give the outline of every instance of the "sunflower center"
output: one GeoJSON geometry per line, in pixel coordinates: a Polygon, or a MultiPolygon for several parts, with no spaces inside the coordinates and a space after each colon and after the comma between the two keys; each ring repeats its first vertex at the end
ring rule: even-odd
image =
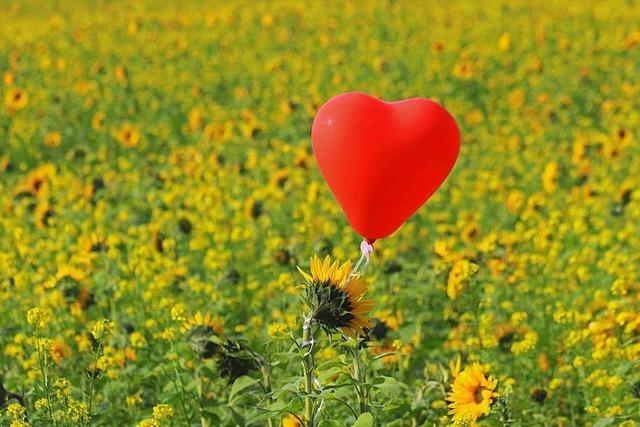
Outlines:
{"type": "Polygon", "coordinates": [[[40,179],[36,179],[33,184],[33,189],[34,187],[35,192],[38,192],[42,185],[43,185],[44,181],[40,179]]]}
{"type": "Polygon", "coordinates": [[[482,403],[483,399],[482,392],[484,389],[483,387],[479,387],[475,390],[474,395],[474,401],[477,405],[478,404],[482,403]]]}
{"type": "Polygon", "coordinates": [[[352,312],[353,307],[348,294],[330,282],[322,282],[315,285],[319,301],[318,308],[315,315],[315,319],[320,323],[329,329],[336,329],[349,326],[354,317],[352,312]]]}

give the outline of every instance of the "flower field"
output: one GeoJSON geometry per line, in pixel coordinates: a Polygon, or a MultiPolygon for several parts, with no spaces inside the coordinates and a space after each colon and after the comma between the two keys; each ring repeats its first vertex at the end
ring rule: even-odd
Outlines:
{"type": "Polygon", "coordinates": [[[469,1],[287,2],[69,2],[5,1],[0,6],[0,425],[13,426],[440,426],[640,426],[640,3],[636,1],[570,2],[469,1]],[[311,146],[310,128],[319,106],[337,93],[355,90],[391,100],[420,96],[437,100],[456,118],[462,137],[459,159],[447,180],[424,207],[389,238],[378,240],[366,270],[351,276],[361,238],[353,231],[320,174],[311,146]]]}

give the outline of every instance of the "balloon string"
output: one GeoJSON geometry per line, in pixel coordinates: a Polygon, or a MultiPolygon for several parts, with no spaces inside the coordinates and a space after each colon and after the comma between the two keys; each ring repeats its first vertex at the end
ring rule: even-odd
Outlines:
{"type": "Polygon", "coordinates": [[[360,245],[361,255],[350,274],[350,278],[357,276],[358,270],[365,271],[370,261],[370,257],[374,250],[373,246],[366,240],[363,240],[360,245]]]}

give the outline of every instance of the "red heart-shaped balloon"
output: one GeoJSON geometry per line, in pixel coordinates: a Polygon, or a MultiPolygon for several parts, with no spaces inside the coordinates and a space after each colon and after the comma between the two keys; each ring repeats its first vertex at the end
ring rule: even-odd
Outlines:
{"type": "Polygon", "coordinates": [[[351,92],[335,96],[322,106],[315,117],[312,128],[313,149],[322,174],[354,229],[370,242],[390,235],[424,204],[448,176],[458,156],[460,144],[460,132],[454,119],[440,104],[427,99],[415,98],[394,102],[386,102],[363,93],[351,92]]]}

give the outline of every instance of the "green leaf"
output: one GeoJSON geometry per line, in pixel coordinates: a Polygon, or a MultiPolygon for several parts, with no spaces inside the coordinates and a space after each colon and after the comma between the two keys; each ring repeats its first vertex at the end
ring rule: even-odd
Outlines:
{"type": "Polygon", "coordinates": [[[248,424],[254,424],[260,421],[264,421],[268,418],[272,418],[275,415],[271,413],[266,411],[259,411],[246,418],[245,422],[248,424]]]}
{"type": "Polygon", "coordinates": [[[406,386],[398,381],[391,377],[384,376],[381,377],[382,381],[378,378],[373,382],[375,388],[378,392],[386,397],[391,398],[397,398],[403,391],[406,386]]]}
{"type": "Polygon", "coordinates": [[[613,424],[614,422],[614,418],[601,418],[592,426],[595,427],[605,427],[613,424]]]}
{"type": "Polygon", "coordinates": [[[206,411],[206,410],[202,412],[202,417],[207,420],[214,423],[214,425],[220,423],[221,421],[220,416],[216,413],[212,411],[206,411]]]}
{"type": "Polygon", "coordinates": [[[200,368],[200,370],[201,374],[205,377],[213,381],[214,381],[220,378],[220,375],[214,370],[207,366],[204,366],[200,368]]]}
{"type": "Polygon", "coordinates": [[[372,383],[374,386],[377,385],[383,384],[385,382],[385,378],[387,377],[380,376],[373,379],[372,383]]]}
{"type": "Polygon", "coordinates": [[[235,380],[231,388],[229,396],[229,401],[232,401],[237,394],[250,387],[256,384],[259,381],[247,376],[241,376],[235,380]]]}
{"type": "Polygon", "coordinates": [[[271,393],[271,395],[275,398],[279,397],[281,394],[286,393],[296,393],[296,394],[300,392],[300,380],[295,380],[293,383],[285,384],[281,386],[276,390],[271,393]]]}
{"type": "Polygon", "coordinates": [[[230,410],[231,415],[235,422],[235,425],[240,426],[244,426],[245,424],[245,420],[243,416],[231,407],[226,407],[230,410]]]}
{"type": "Polygon", "coordinates": [[[335,376],[338,376],[344,372],[343,368],[341,367],[337,367],[337,366],[328,369],[324,371],[316,371],[320,373],[318,373],[318,379],[323,383],[335,376]]]}
{"type": "Polygon", "coordinates": [[[374,420],[372,414],[368,412],[365,412],[360,415],[354,424],[353,427],[373,427],[374,423],[374,420]]]}
{"type": "Polygon", "coordinates": [[[289,407],[289,402],[286,402],[282,400],[278,400],[273,402],[268,406],[268,410],[271,411],[281,411],[286,408],[289,407]]]}
{"type": "Polygon", "coordinates": [[[397,352],[387,352],[380,354],[372,358],[372,360],[377,360],[382,359],[387,357],[392,356],[397,354],[397,352]]]}
{"type": "Polygon", "coordinates": [[[335,366],[343,366],[346,364],[339,358],[334,358],[319,364],[319,365],[316,366],[316,370],[319,371],[323,371],[323,370],[331,368],[335,366]]]}

